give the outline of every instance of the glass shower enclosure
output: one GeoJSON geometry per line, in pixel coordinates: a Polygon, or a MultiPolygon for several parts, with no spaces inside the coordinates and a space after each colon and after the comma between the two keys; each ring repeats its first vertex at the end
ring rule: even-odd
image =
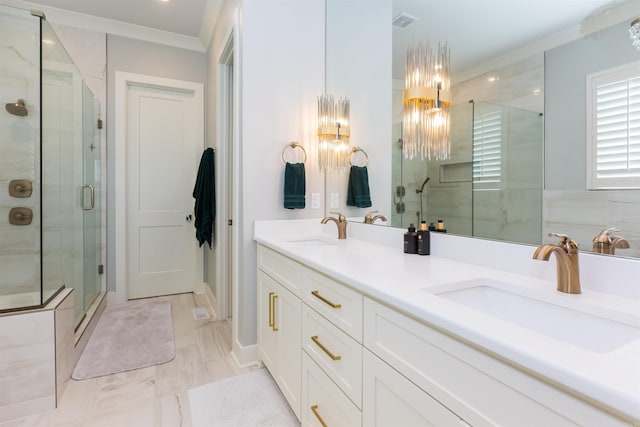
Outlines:
{"type": "Polygon", "coordinates": [[[402,122],[393,126],[392,174],[393,186],[392,226],[405,228],[412,223],[417,226],[422,219],[428,223],[443,219],[448,232],[453,234],[526,243],[538,244],[542,241],[543,131],[543,119],[540,113],[497,104],[482,102],[472,102],[451,106],[451,158],[443,161],[429,161],[418,158],[404,159],[402,151],[402,122]]]}
{"type": "Polygon", "coordinates": [[[0,31],[2,40],[0,74],[2,109],[0,113],[0,262],[0,312],[20,310],[44,306],[64,287],[74,288],[76,321],[80,322],[86,310],[103,289],[99,270],[101,262],[101,209],[99,205],[101,188],[99,116],[101,107],[83,80],[79,71],[46,20],[25,10],[0,5],[0,31]]]}

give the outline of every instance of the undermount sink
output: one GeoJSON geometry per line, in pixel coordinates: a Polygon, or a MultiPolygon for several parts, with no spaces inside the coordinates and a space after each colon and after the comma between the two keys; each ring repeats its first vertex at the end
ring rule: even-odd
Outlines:
{"type": "Polygon", "coordinates": [[[596,353],[606,353],[640,338],[640,328],[562,305],[563,295],[551,295],[545,300],[518,293],[515,287],[488,280],[474,280],[466,282],[460,282],[433,288],[424,288],[423,290],[445,299],[502,320],[596,353]],[[558,301],[553,301],[553,297],[558,297],[558,301]]]}
{"type": "Polygon", "coordinates": [[[335,243],[317,238],[309,238],[311,239],[306,239],[292,240],[288,241],[288,243],[302,246],[335,246],[335,243]]]}

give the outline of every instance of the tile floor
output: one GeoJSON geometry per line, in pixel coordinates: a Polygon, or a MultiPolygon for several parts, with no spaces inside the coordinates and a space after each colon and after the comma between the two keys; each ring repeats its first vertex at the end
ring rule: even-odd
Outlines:
{"type": "Polygon", "coordinates": [[[195,306],[205,306],[198,296],[191,294],[182,294],[159,298],[171,301],[176,351],[175,359],[165,364],[98,378],[80,381],[70,381],[56,410],[5,423],[0,423],[0,427],[32,426],[36,427],[55,426],[74,427],[78,426],[139,427],[156,426],[179,427],[190,427],[192,423],[187,391],[191,388],[250,371],[257,368],[238,369],[231,358],[231,326],[229,321],[195,320],[192,311],[195,306]]]}

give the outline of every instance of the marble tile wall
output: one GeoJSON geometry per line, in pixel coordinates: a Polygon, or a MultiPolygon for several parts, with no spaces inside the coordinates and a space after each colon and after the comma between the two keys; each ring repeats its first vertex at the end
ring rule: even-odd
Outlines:
{"type": "Polygon", "coordinates": [[[39,259],[40,208],[39,155],[39,107],[40,92],[39,87],[39,50],[37,40],[39,21],[27,12],[2,6],[0,10],[0,32],[2,36],[0,47],[0,90],[2,107],[0,111],[0,272],[0,309],[7,308],[2,295],[31,294],[39,289],[40,264],[39,259]],[[33,210],[33,220],[31,225],[18,226],[9,224],[8,214],[11,207],[26,207],[33,210]],[[33,192],[29,198],[10,197],[8,190],[9,182],[14,179],[26,179],[32,182],[33,192]],[[4,104],[10,102],[14,103],[19,99],[25,99],[28,112],[27,117],[20,117],[7,113],[4,104]]]}
{"type": "Polygon", "coordinates": [[[74,299],[72,290],[65,290],[54,298],[50,304],[43,309],[0,315],[0,371],[0,416],[0,423],[55,408],[57,399],[60,399],[69,380],[75,363],[73,309],[74,299]]]}
{"type": "Polygon", "coordinates": [[[592,251],[592,240],[603,228],[614,227],[620,231],[615,234],[625,238],[629,243],[630,249],[617,249],[615,255],[627,257],[640,257],[640,224],[638,220],[640,216],[640,190],[623,190],[601,191],[577,190],[545,190],[543,196],[543,241],[556,243],[556,238],[547,237],[547,232],[558,232],[570,235],[579,245],[580,249],[584,251],[592,251]]]}
{"type": "Polygon", "coordinates": [[[75,327],[74,304],[73,290],[56,308],[54,313],[55,327],[55,362],[56,370],[55,374],[56,380],[56,402],[59,403],[70,379],[73,370],[77,361],[76,354],[74,347],[75,336],[74,331],[75,327]]]}
{"type": "Polygon", "coordinates": [[[0,341],[0,355],[2,362],[0,366],[0,397],[0,422],[16,418],[55,407],[55,372],[54,325],[53,311],[48,310],[24,313],[0,317],[0,329],[2,337],[0,341]]]}

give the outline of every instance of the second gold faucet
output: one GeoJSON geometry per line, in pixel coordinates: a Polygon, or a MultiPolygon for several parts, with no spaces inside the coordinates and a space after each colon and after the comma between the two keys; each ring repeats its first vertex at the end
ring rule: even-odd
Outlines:
{"type": "Polygon", "coordinates": [[[533,255],[533,259],[547,261],[550,259],[551,253],[555,253],[557,264],[557,290],[561,292],[573,294],[580,294],[581,290],[579,273],[578,252],[578,246],[569,236],[555,233],[549,233],[549,236],[559,237],[561,240],[557,245],[547,244],[543,244],[536,249],[533,255]]]}
{"type": "Polygon", "coordinates": [[[338,212],[333,212],[332,210],[332,214],[338,215],[338,218],[333,217],[329,216],[323,218],[321,221],[322,224],[326,224],[328,221],[332,221],[336,223],[338,230],[338,239],[347,239],[346,230],[347,224],[346,217],[342,214],[338,212]]]}

